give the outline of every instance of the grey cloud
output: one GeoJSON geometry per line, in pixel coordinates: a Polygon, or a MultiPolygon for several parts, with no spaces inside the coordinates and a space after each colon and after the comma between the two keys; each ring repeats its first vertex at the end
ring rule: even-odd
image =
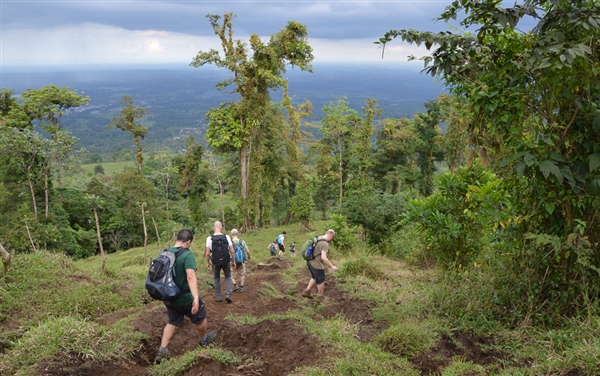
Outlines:
{"type": "Polygon", "coordinates": [[[332,39],[377,38],[390,29],[399,29],[442,30],[447,28],[442,22],[433,23],[432,19],[438,16],[451,1],[361,1],[244,1],[189,1],[185,2],[171,1],[138,1],[116,2],[97,1],[59,2],[49,0],[44,2],[16,2],[3,4],[3,29],[20,28],[50,28],[88,23],[95,23],[124,28],[130,30],[162,30],[197,35],[212,35],[212,30],[205,17],[206,13],[215,13],[232,12],[238,15],[234,25],[235,32],[239,35],[257,34],[268,35],[277,31],[290,20],[295,20],[308,25],[310,37],[332,39]]]}

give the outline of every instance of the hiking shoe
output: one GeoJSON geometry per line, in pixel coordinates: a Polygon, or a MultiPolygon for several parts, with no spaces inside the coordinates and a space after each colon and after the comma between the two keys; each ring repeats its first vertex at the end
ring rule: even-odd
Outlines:
{"type": "Polygon", "coordinates": [[[244,288],[245,287],[241,286],[240,291],[242,294],[244,292],[244,288]]]}
{"type": "Polygon", "coordinates": [[[239,288],[237,285],[234,285],[232,291],[233,292],[237,291],[239,288]]]}
{"type": "Polygon", "coordinates": [[[313,299],[313,297],[310,291],[311,290],[304,290],[304,293],[303,291],[302,296],[309,299],[313,299]]]}
{"type": "Polygon", "coordinates": [[[168,350],[166,349],[159,349],[159,350],[156,355],[155,360],[155,364],[160,363],[164,360],[168,360],[169,359],[168,350]]]}
{"type": "Polygon", "coordinates": [[[213,342],[217,335],[217,331],[212,331],[208,333],[200,340],[199,345],[204,347],[208,345],[213,342]]]}
{"type": "Polygon", "coordinates": [[[231,304],[232,303],[232,299],[230,297],[226,297],[226,299],[225,299],[227,304],[231,304]]]}

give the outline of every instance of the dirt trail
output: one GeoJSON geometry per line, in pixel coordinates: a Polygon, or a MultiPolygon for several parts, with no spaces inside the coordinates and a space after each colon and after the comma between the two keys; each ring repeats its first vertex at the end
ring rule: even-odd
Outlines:
{"type": "MultiPolygon", "coordinates": [[[[280,261],[275,258],[269,260],[273,267],[260,267],[252,261],[247,262],[248,273],[246,277],[245,292],[233,292],[233,304],[215,301],[213,292],[205,284],[201,289],[201,296],[206,306],[209,330],[218,330],[214,346],[233,352],[243,361],[234,366],[216,362],[207,357],[201,357],[186,375],[285,375],[299,366],[312,365],[315,360],[312,356],[317,339],[308,334],[293,320],[268,320],[255,324],[241,325],[234,321],[223,319],[228,315],[250,315],[256,317],[285,312],[307,304],[320,304],[315,301],[300,298],[300,294],[310,277],[308,270],[303,268],[296,282],[285,282],[281,274],[289,267],[290,260],[280,261]],[[271,290],[269,294],[261,293],[261,289],[271,290]]],[[[61,376],[66,375],[98,376],[103,375],[146,375],[153,362],[167,319],[166,311],[161,302],[153,302],[145,307],[143,312],[131,323],[136,330],[149,336],[131,358],[120,362],[99,364],[74,357],[66,359],[50,368],[41,367],[40,374],[61,376]]],[[[361,323],[361,329],[358,334],[360,340],[369,341],[386,327],[382,324],[374,321],[370,313],[373,304],[356,299],[336,288],[336,281],[330,278],[326,284],[326,294],[328,298],[320,312],[325,319],[341,314],[352,323],[361,323]]],[[[452,356],[457,355],[451,340],[444,338],[431,354],[420,354],[413,359],[413,366],[425,375],[433,374],[439,371],[440,367],[450,363],[452,356]]],[[[169,346],[170,356],[175,357],[197,348],[199,339],[196,329],[187,318],[178,330],[169,346]]],[[[109,315],[99,320],[105,324],[113,323],[136,312],[126,311],[109,315]]],[[[502,354],[487,354],[482,355],[482,362],[489,363],[502,354]]],[[[473,354],[482,353],[477,346],[473,346],[473,354]]],[[[200,270],[199,275],[208,276],[206,272],[200,270]]],[[[209,279],[199,280],[200,285],[209,279]]],[[[292,262],[304,262],[297,258],[292,262]]],[[[478,362],[474,357],[471,361],[478,362]]]]}

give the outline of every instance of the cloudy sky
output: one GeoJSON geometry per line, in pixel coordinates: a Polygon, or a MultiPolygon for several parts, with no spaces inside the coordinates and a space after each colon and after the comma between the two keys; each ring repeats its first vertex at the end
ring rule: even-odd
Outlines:
{"type": "MultiPolygon", "coordinates": [[[[380,50],[373,42],[390,29],[446,30],[446,23],[433,21],[452,0],[384,0],[362,1],[357,0],[331,1],[301,0],[220,0],[216,1],[194,0],[170,1],[144,0],[0,0],[1,14],[1,64],[5,67],[40,65],[144,64],[181,63],[188,64],[199,50],[219,49],[219,44],[205,15],[232,12],[237,15],[234,24],[234,37],[246,40],[250,34],[257,34],[265,39],[293,20],[307,24],[310,42],[314,50],[315,62],[372,62],[381,60],[380,50]]],[[[405,61],[410,54],[421,55],[425,52],[398,40],[387,46],[385,60],[390,62],[405,61]]]]}

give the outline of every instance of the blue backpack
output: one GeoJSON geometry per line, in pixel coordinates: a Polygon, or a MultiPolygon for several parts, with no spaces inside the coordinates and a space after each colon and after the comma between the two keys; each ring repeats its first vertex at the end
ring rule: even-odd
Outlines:
{"type": "Polygon", "coordinates": [[[235,253],[235,262],[238,263],[243,263],[246,261],[246,257],[245,248],[241,240],[238,239],[238,243],[233,242],[235,243],[233,245],[235,253]]]}

